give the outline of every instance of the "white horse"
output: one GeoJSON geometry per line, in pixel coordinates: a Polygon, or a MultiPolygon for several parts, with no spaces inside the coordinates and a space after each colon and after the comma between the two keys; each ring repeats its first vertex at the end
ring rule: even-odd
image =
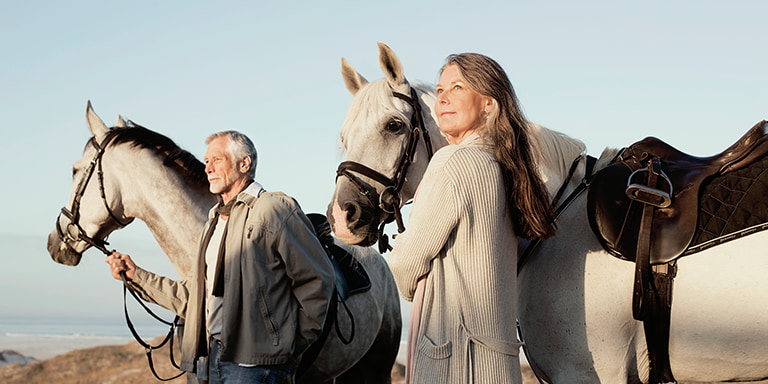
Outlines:
{"type": "MultiPolygon", "coordinates": [[[[48,237],[48,250],[55,262],[77,266],[83,252],[93,245],[103,248],[103,241],[111,232],[128,224],[134,217],[144,221],[180,275],[187,276],[197,255],[197,244],[209,210],[217,201],[209,192],[203,164],[188,152],[181,149],[167,137],[141,127],[126,126],[121,118],[115,128],[107,128],[88,103],[86,114],[89,128],[94,135],[86,146],[82,159],[74,164],[73,186],[68,205],[57,220],[57,227],[48,237]]],[[[383,257],[370,248],[352,247],[339,243],[360,261],[371,279],[370,291],[350,296],[345,302],[354,317],[355,335],[350,345],[343,344],[334,327],[314,363],[300,379],[305,383],[334,382],[341,383],[388,383],[400,342],[401,318],[398,295],[394,281],[383,257]]],[[[340,306],[337,319],[342,338],[349,339],[352,325],[345,311],[340,306]]]]}
{"type": "MultiPolygon", "coordinates": [[[[633,319],[632,306],[634,264],[617,258],[606,252],[591,231],[587,218],[585,193],[574,200],[558,219],[558,234],[540,244],[519,275],[519,320],[529,363],[544,380],[553,383],[647,383],[649,375],[648,355],[642,323],[633,319]]],[[[679,259],[677,277],[674,281],[669,347],[672,373],[679,382],[747,381],[768,378],[768,249],[768,232],[764,231],[679,259]]],[[[368,83],[346,60],[342,60],[342,72],[347,88],[354,96],[341,132],[341,143],[346,151],[345,162],[357,163],[370,170],[346,176],[342,167],[328,215],[338,238],[350,244],[375,243],[381,220],[391,220],[391,206],[382,213],[376,195],[384,190],[385,178],[395,178],[397,164],[404,152],[414,108],[392,92],[408,95],[415,90],[432,146],[436,149],[446,144],[431,112],[435,99],[433,88],[409,84],[405,79],[401,63],[390,48],[379,43],[379,59],[385,78],[368,83]]],[[[538,167],[552,196],[567,179],[571,163],[586,150],[583,142],[534,124],[532,130],[534,150],[538,157],[538,167]]],[[[399,192],[400,207],[411,198],[426,169],[428,150],[420,140],[399,192]]],[[[563,195],[568,196],[585,177],[586,162],[581,160],[563,195]]],[[[606,149],[597,164],[597,169],[606,165],[618,151],[606,149]]]]}

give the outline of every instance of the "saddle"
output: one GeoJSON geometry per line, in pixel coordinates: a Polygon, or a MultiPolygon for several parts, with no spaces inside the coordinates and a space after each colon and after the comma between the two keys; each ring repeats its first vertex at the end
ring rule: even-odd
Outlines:
{"type": "Polygon", "coordinates": [[[647,345],[650,371],[649,383],[675,382],[671,369],[668,345],[673,281],[677,271],[676,260],[684,254],[691,244],[697,229],[699,217],[700,192],[710,180],[744,168],[765,157],[768,152],[768,122],[762,121],[748,131],[741,139],[719,154],[709,157],[697,157],[686,154],[651,136],[624,149],[613,163],[594,175],[589,189],[587,209],[590,226],[606,250],[618,257],[635,263],[633,298],[633,317],[643,322],[647,345]]]}
{"type": "Polygon", "coordinates": [[[311,222],[317,238],[323,246],[334,268],[336,281],[335,286],[335,300],[331,300],[322,329],[320,337],[304,352],[296,371],[295,378],[301,378],[315,361],[328,338],[331,328],[335,325],[337,337],[345,344],[351,343],[354,337],[354,318],[345,303],[346,299],[351,295],[368,291],[371,287],[371,281],[362,264],[348,252],[334,243],[330,226],[325,215],[315,213],[306,214],[311,222]],[[346,311],[351,323],[351,331],[348,339],[344,338],[338,324],[335,320],[338,313],[338,304],[343,306],[346,311]]]}
{"type": "Polygon", "coordinates": [[[588,194],[588,215],[591,228],[606,249],[615,256],[631,261],[636,261],[637,244],[643,208],[648,204],[654,207],[650,241],[650,264],[656,265],[670,262],[681,256],[691,243],[697,228],[700,189],[710,178],[741,169],[768,154],[768,123],[762,120],[752,128],[740,139],[722,153],[709,157],[697,157],[686,154],[655,137],[649,137],[624,149],[614,162],[594,175],[588,194]]]}
{"type": "Polygon", "coordinates": [[[371,287],[371,282],[369,277],[362,264],[343,248],[336,245],[331,234],[331,228],[325,215],[315,213],[311,213],[307,215],[312,223],[316,234],[320,242],[324,247],[334,267],[336,278],[336,287],[339,301],[344,301],[351,295],[368,291],[371,287]]]}

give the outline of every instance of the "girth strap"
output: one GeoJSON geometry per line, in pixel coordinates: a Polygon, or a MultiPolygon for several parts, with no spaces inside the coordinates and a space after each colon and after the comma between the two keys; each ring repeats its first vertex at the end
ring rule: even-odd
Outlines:
{"type": "MultiPolygon", "coordinates": [[[[650,263],[651,245],[651,236],[654,214],[658,206],[651,201],[643,202],[643,209],[637,243],[633,297],[633,314],[634,318],[643,322],[650,367],[649,380],[651,384],[674,382],[668,351],[671,306],[672,287],[676,269],[674,261],[660,266],[668,269],[667,273],[657,273],[653,271],[650,263]]],[[[655,186],[658,178],[661,174],[660,158],[652,158],[648,167],[647,186],[655,186]]]]}

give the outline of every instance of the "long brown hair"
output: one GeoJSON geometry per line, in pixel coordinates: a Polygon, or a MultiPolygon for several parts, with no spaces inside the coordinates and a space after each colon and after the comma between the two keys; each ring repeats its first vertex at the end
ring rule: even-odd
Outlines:
{"type": "Polygon", "coordinates": [[[506,193],[508,197],[508,207],[515,231],[520,236],[527,238],[544,238],[552,236],[555,232],[554,215],[546,188],[536,169],[529,136],[530,132],[528,123],[519,107],[519,103],[511,83],[505,72],[497,62],[486,56],[474,53],[463,53],[448,56],[441,72],[449,65],[456,65],[467,84],[473,91],[494,100],[494,107],[487,119],[487,123],[481,129],[481,135],[492,144],[496,158],[500,166],[506,193]]]}

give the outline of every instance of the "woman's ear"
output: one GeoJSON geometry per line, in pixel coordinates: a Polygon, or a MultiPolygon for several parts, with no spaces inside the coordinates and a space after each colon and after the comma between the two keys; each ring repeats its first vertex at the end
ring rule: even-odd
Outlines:
{"type": "Polygon", "coordinates": [[[484,107],[484,111],[488,116],[494,109],[496,104],[494,99],[490,97],[486,97],[485,100],[484,107]]]}

